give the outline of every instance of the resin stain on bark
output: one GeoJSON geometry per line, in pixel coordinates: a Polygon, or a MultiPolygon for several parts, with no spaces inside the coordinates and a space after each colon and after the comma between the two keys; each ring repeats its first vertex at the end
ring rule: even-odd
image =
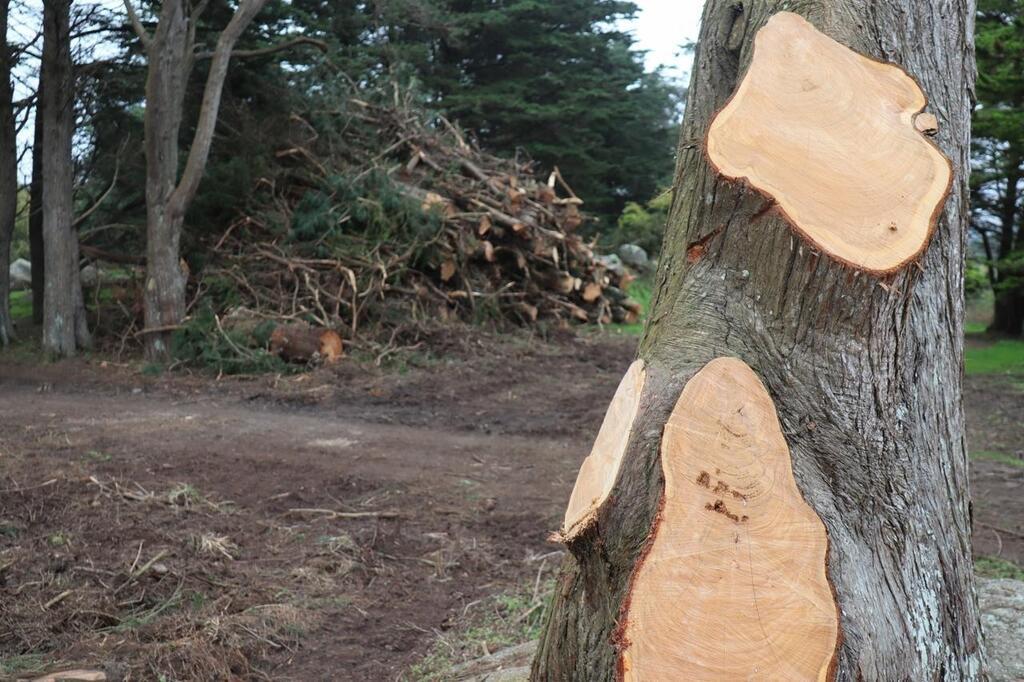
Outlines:
{"type": "Polygon", "coordinates": [[[719,358],[707,364],[686,384],[665,427],[660,453],[666,485],[662,505],[645,557],[637,565],[620,622],[621,674],[625,681],[774,679],[807,680],[828,678],[839,639],[838,611],[826,571],[828,541],[825,527],[796,487],[790,455],[772,400],[761,381],[747,365],[736,358],[719,358]]]}
{"type": "Polygon", "coordinates": [[[593,521],[597,512],[607,499],[615,483],[623,456],[627,447],[633,423],[637,413],[646,375],[643,360],[637,360],[630,366],[615,393],[590,454],[583,462],[566,511],[563,528],[557,539],[567,542],[582,533],[593,521]]]}
{"type": "Polygon", "coordinates": [[[923,134],[935,131],[934,116],[920,113],[928,102],[917,82],[898,66],[870,59],[831,39],[797,14],[779,11],[757,32],[751,64],[736,92],[711,123],[707,137],[707,153],[714,167],[726,177],[744,180],[773,199],[793,226],[817,247],[839,260],[869,272],[884,273],[898,269],[921,254],[928,242],[950,187],[952,172],[950,162],[923,134]]]}

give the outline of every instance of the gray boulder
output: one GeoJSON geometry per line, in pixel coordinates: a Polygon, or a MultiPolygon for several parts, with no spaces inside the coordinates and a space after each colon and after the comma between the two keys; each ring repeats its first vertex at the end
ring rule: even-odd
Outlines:
{"type": "Polygon", "coordinates": [[[616,254],[609,254],[611,255],[600,256],[595,259],[609,271],[620,277],[625,273],[625,267],[622,260],[616,254]]]}
{"type": "Polygon", "coordinates": [[[21,290],[31,288],[31,264],[28,260],[19,258],[11,263],[9,269],[11,288],[13,290],[21,290]]]}
{"type": "Polygon", "coordinates": [[[635,244],[622,244],[618,250],[618,254],[622,262],[635,269],[641,271],[647,270],[650,265],[650,261],[647,252],[641,247],[635,244]]]}
{"type": "Polygon", "coordinates": [[[1024,582],[1008,579],[989,579],[978,577],[977,582],[982,629],[985,637],[990,678],[994,682],[1017,682],[1024,679],[1024,582]]]}

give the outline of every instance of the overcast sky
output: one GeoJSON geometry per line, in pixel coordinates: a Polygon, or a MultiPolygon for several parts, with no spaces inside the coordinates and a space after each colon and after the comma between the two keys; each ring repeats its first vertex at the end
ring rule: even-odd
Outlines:
{"type": "Polygon", "coordinates": [[[637,41],[637,47],[647,51],[646,60],[649,69],[661,65],[667,67],[673,76],[681,77],[688,75],[693,55],[681,53],[680,48],[682,44],[695,41],[698,34],[700,18],[704,2],[700,0],[633,0],[640,8],[637,18],[626,26],[632,31],[637,41]]]}

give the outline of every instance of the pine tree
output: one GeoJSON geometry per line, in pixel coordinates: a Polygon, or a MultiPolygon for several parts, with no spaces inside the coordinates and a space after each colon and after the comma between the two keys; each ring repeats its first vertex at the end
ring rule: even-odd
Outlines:
{"type": "Polygon", "coordinates": [[[617,27],[638,10],[634,3],[614,0],[560,0],[554,3],[537,0],[450,0],[447,11],[452,28],[441,38],[435,60],[424,75],[427,88],[437,93],[441,108],[477,134],[485,146],[510,155],[521,149],[547,167],[558,165],[591,210],[609,217],[618,215],[627,200],[647,200],[671,172],[675,101],[670,87],[659,73],[645,73],[641,54],[633,49],[633,39],[617,27]]]}
{"type": "Polygon", "coordinates": [[[1024,0],[980,0],[976,33],[978,71],[977,92],[979,106],[974,115],[973,126],[972,199],[974,228],[981,236],[991,268],[993,286],[996,296],[995,316],[991,330],[1019,336],[1024,330],[1024,165],[1024,0]]]}

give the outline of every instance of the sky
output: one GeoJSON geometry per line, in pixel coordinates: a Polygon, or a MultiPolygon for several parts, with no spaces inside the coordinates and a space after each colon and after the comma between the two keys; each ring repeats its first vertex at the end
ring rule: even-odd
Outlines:
{"type": "Polygon", "coordinates": [[[637,49],[646,50],[646,66],[651,69],[660,65],[666,67],[670,75],[677,77],[688,76],[693,55],[680,53],[681,44],[695,41],[698,34],[700,18],[703,7],[703,0],[633,0],[640,8],[637,18],[625,25],[631,30],[637,42],[637,49]]]}

